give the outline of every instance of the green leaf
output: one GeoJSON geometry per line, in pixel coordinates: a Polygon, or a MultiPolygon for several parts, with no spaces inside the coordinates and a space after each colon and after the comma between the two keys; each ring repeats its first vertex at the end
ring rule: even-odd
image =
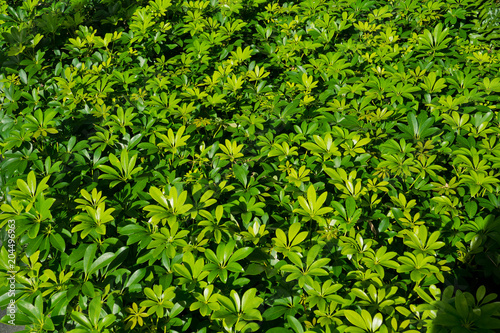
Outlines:
{"type": "Polygon", "coordinates": [[[255,263],[251,263],[245,270],[245,275],[257,275],[265,271],[266,269],[266,267],[260,264],[255,263]]]}
{"type": "Polygon", "coordinates": [[[57,234],[51,234],[49,238],[52,245],[53,246],[59,251],[65,253],[66,243],[61,235],[56,233],[57,234]]]}
{"type": "Polygon", "coordinates": [[[287,318],[288,323],[295,333],[304,333],[304,330],[299,320],[294,317],[289,315],[287,318]]]}
{"type": "Polygon", "coordinates": [[[430,296],[420,287],[415,287],[415,289],[414,289],[421,298],[425,301],[430,304],[432,304],[434,301],[431,296],[430,296]]]}
{"type": "Polygon", "coordinates": [[[352,310],[344,310],[344,314],[345,316],[348,320],[350,322],[354,325],[366,331],[370,330],[369,329],[366,325],[365,321],[364,321],[363,317],[356,312],[352,310]]]}
{"type": "Polygon", "coordinates": [[[124,289],[128,288],[134,284],[138,283],[139,282],[143,279],[147,272],[147,270],[146,268],[142,268],[135,271],[135,272],[130,275],[125,284],[123,288],[124,289]]]}
{"type": "Polygon", "coordinates": [[[89,318],[94,327],[98,325],[100,315],[102,307],[101,300],[100,296],[96,298],[93,298],[89,305],[89,311],[88,309],[89,317],[89,318]]]}
{"type": "Polygon", "coordinates": [[[297,254],[292,252],[288,254],[288,257],[292,263],[296,266],[301,269],[303,268],[302,260],[300,256],[297,254]]]}
{"type": "Polygon", "coordinates": [[[479,303],[482,299],[483,299],[486,294],[486,289],[484,285],[482,285],[477,289],[476,294],[476,298],[479,303]]]}
{"type": "Polygon", "coordinates": [[[19,301],[17,304],[18,308],[29,317],[33,319],[38,321],[42,319],[42,314],[38,308],[31,304],[23,300],[24,301],[19,301]]]}
{"type": "Polygon", "coordinates": [[[83,261],[83,266],[84,272],[87,276],[91,268],[91,266],[95,258],[95,254],[97,250],[97,244],[90,244],[85,251],[85,253],[83,261]]]}
{"type": "Polygon", "coordinates": [[[306,265],[309,266],[311,266],[321,250],[321,246],[319,245],[314,245],[307,253],[306,265]]]}
{"type": "Polygon", "coordinates": [[[112,262],[116,255],[115,253],[107,252],[109,253],[105,253],[98,258],[95,262],[93,262],[89,270],[88,274],[91,275],[100,269],[112,262]]]}
{"type": "Polygon", "coordinates": [[[112,314],[108,314],[100,321],[98,325],[99,329],[100,329],[111,326],[116,320],[116,316],[112,314]]]}
{"type": "Polygon", "coordinates": [[[373,318],[372,325],[372,331],[374,332],[378,330],[383,323],[383,317],[381,313],[377,313],[373,318]]]}
{"type": "MultiPolygon", "coordinates": [[[[255,309],[263,302],[262,298],[256,296],[257,289],[256,288],[252,288],[248,290],[247,290],[244,294],[241,301],[242,311],[245,312],[255,309]]],[[[256,312],[255,315],[259,318],[253,320],[262,320],[260,313],[261,312],[256,312]]]]}
{"type": "Polygon", "coordinates": [[[233,169],[235,177],[239,180],[242,185],[246,188],[248,183],[247,174],[248,176],[248,171],[246,170],[242,167],[236,164],[234,166],[233,164],[233,169]]]}
{"type": "Polygon", "coordinates": [[[231,263],[231,262],[235,262],[241,260],[245,258],[253,252],[253,248],[249,247],[244,247],[246,248],[241,248],[235,251],[231,256],[228,262],[231,263]]]}
{"type": "Polygon", "coordinates": [[[79,324],[83,326],[84,326],[90,330],[94,329],[93,328],[91,323],[87,317],[83,314],[79,312],[75,311],[74,310],[71,314],[71,318],[79,324]]]}
{"type": "Polygon", "coordinates": [[[266,321],[271,321],[281,317],[288,309],[286,307],[282,306],[273,306],[269,308],[262,314],[262,316],[266,321]]]}
{"type": "Polygon", "coordinates": [[[93,284],[89,281],[86,281],[82,286],[82,292],[86,295],[92,298],[96,297],[95,296],[95,293],[93,284]]]}
{"type": "Polygon", "coordinates": [[[455,297],[455,307],[457,311],[458,314],[464,319],[466,319],[469,314],[469,308],[467,300],[465,296],[462,292],[458,291],[455,297]]]}

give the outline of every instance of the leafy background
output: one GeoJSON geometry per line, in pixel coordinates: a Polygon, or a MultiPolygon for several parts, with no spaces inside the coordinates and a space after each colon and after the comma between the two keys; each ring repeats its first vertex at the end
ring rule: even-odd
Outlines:
{"type": "Polygon", "coordinates": [[[500,164],[498,5],[497,1],[264,1],[260,0],[156,1],[101,0],[51,1],[24,0],[0,4],[0,10],[1,194],[0,307],[8,306],[8,254],[17,255],[17,325],[27,325],[25,332],[253,332],[493,332],[500,329],[500,302],[495,302],[500,274],[499,168],[500,164]],[[7,246],[7,223],[16,219],[16,247],[7,246]]]}

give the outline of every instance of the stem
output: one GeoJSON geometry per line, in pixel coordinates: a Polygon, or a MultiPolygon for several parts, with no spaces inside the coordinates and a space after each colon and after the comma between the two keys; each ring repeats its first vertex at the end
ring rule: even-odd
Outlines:
{"type": "Polygon", "coordinates": [[[413,182],[408,189],[410,190],[418,179],[420,179],[420,176],[417,176],[417,177],[413,182]]]}
{"type": "Polygon", "coordinates": [[[219,125],[219,127],[215,134],[214,133],[213,139],[215,139],[215,137],[220,130],[222,126],[223,125],[219,125]]]}

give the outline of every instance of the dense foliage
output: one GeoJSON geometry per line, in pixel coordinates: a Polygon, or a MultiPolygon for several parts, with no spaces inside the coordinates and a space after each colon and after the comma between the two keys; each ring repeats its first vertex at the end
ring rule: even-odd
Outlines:
{"type": "Polygon", "coordinates": [[[25,332],[324,332],[499,332],[500,304],[493,293],[500,280],[500,105],[499,10],[497,1],[453,0],[419,1],[324,0],[284,1],[245,0],[149,1],[119,0],[19,0],[1,4],[0,29],[0,146],[1,246],[0,253],[0,308],[9,305],[9,259],[16,254],[16,324],[27,325],[25,332]],[[7,229],[15,221],[15,242],[7,229]]]}

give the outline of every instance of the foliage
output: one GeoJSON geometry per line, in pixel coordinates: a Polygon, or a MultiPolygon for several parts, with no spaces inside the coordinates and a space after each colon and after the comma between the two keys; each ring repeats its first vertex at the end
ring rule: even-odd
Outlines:
{"type": "Polygon", "coordinates": [[[0,307],[7,307],[11,299],[17,302],[16,324],[27,326],[24,332],[382,332],[497,332],[500,328],[500,304],[493,293],[500,280],[500,106],[499,1],[453,0],[422,1],[320,0],[284,1],[242,0],[112,0],[18,0],[0,4],[0,238],[0,307]],[[16,296],[9,296],[11,271],[15,271],[16,296]]]}

